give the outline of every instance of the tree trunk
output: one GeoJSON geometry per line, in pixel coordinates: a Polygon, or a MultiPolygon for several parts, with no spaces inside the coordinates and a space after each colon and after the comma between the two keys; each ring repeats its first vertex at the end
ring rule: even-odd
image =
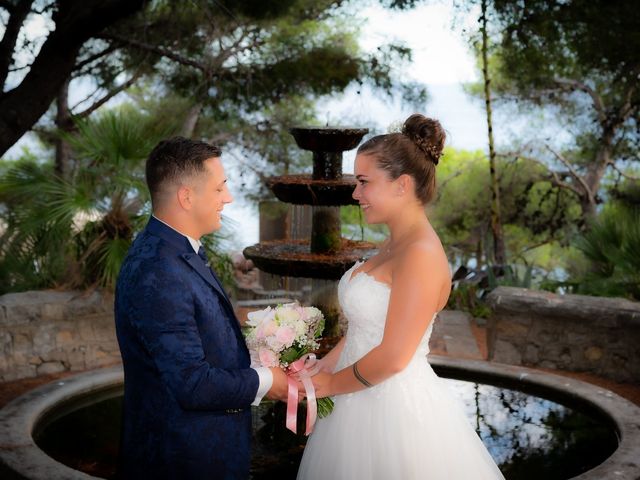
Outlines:
{"type": "Polygon", "coordinates": [[[10,91],[0,94],[0,156],[19,140],[23,134],[30,130],[46,111],[73,70],[78,51],[87,40],[111,24],[129,15],[142,8],[144,0],[86,0],[82,2],[60,0],[58,9],[52,17],[56,27],[49,35],[31,66],[30,70],[19,85],[10,91]]]}
{"type": "Polygon", "coordinates": [[[71,132],[73,129],[73,123],[68,103],[69,83],[69,79],[66,79],[63,83],[58,94],[56,101],[57,109],[55,123],[58,129],[55,144],[56,151],[55,158],[55,173],[64,178],[68,177],[70,170],[70,146],[59,133],[62,132],[71,132]]]}
{"type": "Polygon", "coordinates": [[[200,114],[203,106],[201,102],[198,102],[190,108],[184,121],[181,130],[181,134],[183,137],[190,138],[192,137],[200,114]]]}
{"type": "Polygon", "coordinates": [[[584,178],[584,182],[589,190],[580,199],[581,208],[583,217],[588,225],[596,216],[597,198],[597,193],[600,187],[602,179],[604,176],[609,162],[610,154],[608,146],[602,146],[599,150],[596,156],[596,161],[590,167],[584,178]]]}
{"type": "Polygon", "coordinates": [[[491,225],[494,243],[494,262],[499,265],[504,265],[506,261],[506,257],[504,241],[502,230],[500,210],[500,194],[498,177],[496,171],[496,158],[494,144],[492,122],[492,111],[490,85],[490,80],[488,70],[488,48],[487,19],[487,0],[482,0],[481,5],[481,16],[480,20],[481,24],[482,40],[482,68],[484,79],[484,88],[488,133],[491,188],[492,193],[491,212],[491,225]]]}

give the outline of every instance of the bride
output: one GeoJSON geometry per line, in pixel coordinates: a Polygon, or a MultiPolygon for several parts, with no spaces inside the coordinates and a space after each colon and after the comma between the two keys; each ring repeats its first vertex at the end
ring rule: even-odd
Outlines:
{"type": "Polygon", "coordinates": [[[321,360],[307,362],[319,397],[334,396],[335,408],[329,416],[319,421],[307,444],[298,473],[298,479],[393,480],[476,480],[504,478],[476,433],[469,424],[458,401],[432,369],[427,360],[428,344],[435,316],[446,305],[451,285],[449,265],[443,248],[425,213],[425,206],[435,195],[435,169],[444,148],[445,133],[437,121],[415,113],[405,121],[402,132],[373,137],[359,147],[355,162],[356,187],[352,196],[359,202],[368,224],[387,224],[391,235],[376,255],[365,262],[358,262],[339,280],[338,295],[342,310],[349,322],[346,336],[321,360]]]}

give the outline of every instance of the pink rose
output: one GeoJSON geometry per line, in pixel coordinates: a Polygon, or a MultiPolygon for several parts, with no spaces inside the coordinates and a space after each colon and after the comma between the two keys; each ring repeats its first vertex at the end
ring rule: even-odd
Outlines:
{"type": "Polygon", "coordinates": [[[277,325],[274,319],[272,318],[262,323],[263,331],[263,335],[266,337],[273,335],[276,331],[277,329],[277,325]]]}
{"type": "Polygon", "coordinates": [[[279,328],[278,328],[275,334],[277,340],[287,347],[291,346],[296,337],[296,331],[290,327],[284,326],[279,328]]]}
{"type": "Polygon", "coordinates": [[[276,354],[270,350],[265,348],[261,348],[258,353],[261,365],[265,367],[274,367],[278,366],[278,360],[276,354]]]}

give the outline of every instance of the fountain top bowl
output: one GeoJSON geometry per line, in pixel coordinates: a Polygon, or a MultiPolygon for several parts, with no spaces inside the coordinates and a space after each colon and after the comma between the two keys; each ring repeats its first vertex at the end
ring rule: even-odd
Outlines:
{"type": "Polygon", "coordinates": [[[339,152],[353,149],[359,144],[365,134],[369,132],[369,128],[333,127],[310,127],[298,127],[290,128],[289,131],[293,136],[299,148],[312,151],[339,152]]]}

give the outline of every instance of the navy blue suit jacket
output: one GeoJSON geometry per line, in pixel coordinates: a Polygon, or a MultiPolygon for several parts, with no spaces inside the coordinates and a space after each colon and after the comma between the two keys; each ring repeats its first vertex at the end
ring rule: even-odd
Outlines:
{"type": "Polygon", "coordinates": [[[249,474],[251,434],[251,406],[259,386],[258,373],[250,367],[250,357],[231,304],[215,274],[194,251],[187,238],[152,217],[146,228],[134,241],[123,264],[117,283],[115,301],[116,331],[124,365],[125,385],[120,460],[120,477],[135,479],[246,479],[249,474]]]}

